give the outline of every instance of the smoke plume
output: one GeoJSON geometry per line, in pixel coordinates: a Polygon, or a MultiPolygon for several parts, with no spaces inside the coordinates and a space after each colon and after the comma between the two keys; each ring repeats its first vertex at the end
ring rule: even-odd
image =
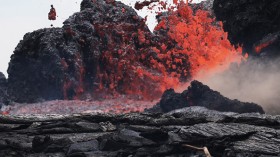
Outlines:
{"type": "Polygon", "coordinates": [[[198,79],[199,80],[206,84],[211,88],[219,92],[223,95],[229,98],[233,99],[237,99],[241,101],[252,102],[256,103],[262,106],[267,113],[274,114],[279,114],[280,112],[280,58],[274,59],[259,59],[251,59],[239,65],[235,64],[233,65],[227,70],[221,73],[198,79]]]}

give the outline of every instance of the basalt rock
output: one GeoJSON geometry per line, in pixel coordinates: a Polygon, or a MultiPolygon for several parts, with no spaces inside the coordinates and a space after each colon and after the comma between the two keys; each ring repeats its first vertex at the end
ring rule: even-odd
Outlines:
{"type": "MultiPolygon", "coordinates": [[[[257,50],[254,49],[262,39],[269,37],[270,41],[274,38],[268,36],[274,33],[279,32],[280,20],[280,10],[279,12],[280,3],[279,1],[269,0],[264,1],[262,0],[241,0],[237,1],[233,0],[215,0],[213,7],[217,20],[223,21],[225,31],[228,32],[228,37],[230,41],[234,44],[239,44],[243,45],[245,52],[253,53],[257,50]]],[[[273,43],[267,42],[263,45],[259,45],[262,47],[265,45],[265,47],[273,43]]]]}
{"type": "Polygon", "coordinates": [[[243,156],[280,156],[280,140],[279,131],[280,117],[254,113],[239,114],[231,112],[220,112],[211,110],[201,107],[189,107],[163,114],[132,113],[116,115],[112,114],[98,114],[94,113],[90,114],[60,115],[30,115],[6,116],[0,115],[0,156],[9,156],[13,157],[22,156],[57,156],[61,157],[68,156],[81,156],[85,157],[100,156],[199,156],[206,156],[203,152],[184,145],[186,144],[197,147],[207,147],[212,156],[230,157],[243,156]],[[110,129],[100,129],[108,124],[110,124],[110,129]]]}
{"type": "Polygon", "coordinates": [[[145,110],[148,112],[169,112],[176,109],[193,106],[201,106],[205,107],[209,109],[225,112],[248,113],[256,112],[260,113],[264,113],[264,111],[261,106],[258,105],[253,103],[249,103],[241,102],[237,100],[231,100],[223,96],[218,92],[211,89],[206,85],[203,85],[201,82],[197,81],[192,81],[190,86],[189,86],[187,90],[186,90],[181,93],[177,93],[172,89],[166,90],[162,96],[162,97],[160,101],[157,105],[150,109],[145,110]]]}
{"type": "Polygon", "coordinates": [[[80,67],[74,61],[76,53],[79,49],[77,45],[67,45],[64,39],[63,34],[63,30],[59,28],[48,28],[35,31],[31,33],[27,33],[22,40],[18,45],[15,50],[10,62],[8,72],[9,76],[8,81],[8,85],[9,93],[14,101],[21,102],[33,102],[43,98],[46,99],[56,99],[63,98],[63,88],[65,79],[76,81],[77,79],[73,73],[80,67]],[[66,63],[69,68],[73,71],[69,71],[66,68],[66,63]],[[65,62],[68,61],[68,64],[65,62]]]}

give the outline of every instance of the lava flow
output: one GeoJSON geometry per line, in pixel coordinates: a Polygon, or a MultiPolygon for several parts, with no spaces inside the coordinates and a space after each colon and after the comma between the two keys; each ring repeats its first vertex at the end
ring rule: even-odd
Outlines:
{"type": "Polygon", "coordinates": [[[0,113],[4,115],[9,114],[13,115],[26,114],[63,114],[86,113],[119,113],[139,112],[143,112],[145,108],[149,108],[153,107],[156,101],[137,101],[132,99],[122,98],[115,99],[108,99],[101,101],[89,101],[71,100],[67,101],[61,100],[46,101],[46,102],[26,104],[16,104],[10,105],[1,109],[0,113]]]}

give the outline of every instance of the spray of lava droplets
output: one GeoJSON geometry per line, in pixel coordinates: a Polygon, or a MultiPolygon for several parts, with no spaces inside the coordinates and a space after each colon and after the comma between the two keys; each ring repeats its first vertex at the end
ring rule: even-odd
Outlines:
{"type": "Polygon", "coordinates": [[[233,62],[239,62],[243,59],[246,59],[242,55],[242,51],[240,47],[237,48],[233,47],[227,38],[227,33],[223,31],[221,22],[216,22],[207,11],[203,10],[198,10],[194,13],[190,6],[187,4],[181,2],[177,4],[177,11],[171,11],[167,17],[160,21],[155,30],[163,29],[167,29],[169,38],[175,40],[178,46],[166,53],[179,54],[187,54],[191,66],[190,71],[192,76],[195,77],[199,72],[212,70],[219,69],[223,70],[227,68],[233,62]]]}
{"type": "MultiPolygon", "coordinates": [[[[169,78],[170,75],[173,79],[169,81],[168,86],[161,84],[161,89],[172,88],[178,89],[189,81],[198,77],[203,77],[206,75],[222,71],[228,68],[232,62],[239,63],[247,58],[247,55],[243,56],[241,47],[234,47],[227,38],[227,34],[223,29],[222,22],[217,22],[209,12],[205,10],[199,10],[193,11],[188,3],[174,1],[177,7],[171,6],[167,7],[166,2],[159,2],[160,8],[169,10],[167,16],[162,16],[158,24],[155,28],[155,33],[165,31],[169,41],[162,44],[160,48],[154,48],[155,52],[157,52],[160,59],[166,62],[164,63],[153,63],[160,67],[166,68],[160,70],[165,74],[169,74],[164,78],[169,78]],[[177,43],[171,49],[167,49],[169,43],[177,43]],[[189,62],[186,66],[185,62],[189,62]]],[[[155,7],[159,8],[156,4],[149,9],[152,9],[155,7]]],[[[160,11],[158,14],[162,15],[160,11]]]]}
{"type": "MultiPolygon", "coordinates": [[[[118,97],[118,94],[133,95],[139,96],[140,99],[153,100],[158,99],[165,90],[169,88],[177,88],[197,77],[197,75],[206,71],[210,72],[227,69],[232,62],[239,62],[244,58],[241,53],[242,51],[240,47],[236,48],[230,44],[227,38],[227,33],[223,31],[221,22],[217,22],[208,11],[202,10],[193,11],[189,4],[181,1],[181,2],[174,0],[175,6],[168,6],[165,2],[159,1],[157,5],[150,6],[149,9],[159,8],[168,10],[168,14],[162,17],[155,29],[155,35],[159,35],[165,41],[152,44],[146,32],[139,28],[137,32],[132,34],[125,32],[126,30],[130,31],[126,25],[120,24],[94,25],[99,36],[104,36],[104,31],[112,35],[109,37],[113,39],[112,33],[113,29],[120,33],[124,37],[123,41],[133,41],[133,37],[137,37],[139,44],[147,47],[137,52],[133,46],[126,42],[119,43],[120,45],[109,46],[108,50],[102,52],[102,63],[106,63],[106,66],[99,66],[97,70],[97,76],[96,83],[98,87],[94,90],[95,96],[100,94],[108,98],[109,94],[118,97]],[[152,49],[157,55],[157,57],[149,57],[149,49],[152,49]],[[119,49],[116,53],[114,49],[119,49]]],[[[143,5],[153,5],[148,2],[141,4],[139,8],[143,8],[143,5]]],[[[70,87],[67,81],[65,87],[70,87]]],[[[67,90],[65,90],[65,96],[67,99],[67,90]]],[[[122,8],[122,13],[126,10],[122,8]]],[[[80,85],[78,89],[82,89],[80,85]]]]}

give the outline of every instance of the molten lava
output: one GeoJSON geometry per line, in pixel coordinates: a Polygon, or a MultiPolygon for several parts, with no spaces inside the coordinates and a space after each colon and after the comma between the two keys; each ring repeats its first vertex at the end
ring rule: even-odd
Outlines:
{"type": "MultiPolygon", "coordinates": [[[[155,29],[156,31],[162,29],[167,30],[167,34],[170,39],[176,42],[176,47],[173,48],[166,52],[166,54],[172,54],[171,56],[176,54],[187,55],[191,66],[189,70],[191,74],[194,78],[199,72],[213,70],[221,68],[224,69],[228,67],[232,62],[239,62],[242,60],[241,49],[240,47],[237,48],[233,47],[227,38],[227,33],[223,31],[221,22],[217,22],[210,15],[207,11],[201,10],[194,12],[189,5],[181,2],[177,6],[178,11],[171,11],[168,16],[163,18],[159,23],[155,29]]],[[[175,65],[169,65],[174,67],[174,69],[179,67],[175,65]]],[[[181,60],[177,60],[180,62],[181,60]]]]}
{"type": "Polygon", "coordinates": [[[157,2],[159,2],[159,0],[152,0],[150,1],[136,2],[134,7],[136,10],[140,10],[144,8],[142,7],[148,6],[152,3],[157,2]]]}
{"type": "Polygon", "coordinates": [[[51,7],[51,8],[48,14],[48,19],[51,20],[56,20],[56,11],[54,7],[53,6],[52,4],[51,7]]]}
{"type": "Polygon", "coordinates": [[[259,44],[254,45],[254,47],[253,47],[255,52],[257,53],[261,53],[262,50],[268,47],[274,43],[278,40],[278,36],[273,34],[271,34],[269,35],[258,43],[259,44]]]}
{"type": "MultiPolygon", "coordinates": [[[[101,38],[106,38],[105,45],[98,62],[100,63],[96,70],[96,77],[92,83],[95,97],[100,97],[108,98],[108,94],[115,97],[121,94],[130,95],[139,99],[144,99],[149,100],[158,99],[165,90],[169,88],[176,88],[190,80],[203,71],[210,71],[218,69],[225,69],[233,62],[238,62],[242,60],[241,49],[233,47],[227,39],[227,35],[222,28],[222,24],[217,22],[211,17],[207,11],[199,10],[194,13],[188,3],[181,2],[177,2],[177,11],[172,7],[168,8],[168,15],[163,17],[155,28],[155,34],[151,34],[145,30],[145,18],[140,22],[137,31],[133,32],[133,26],[126,23],[99,23],[93,24],[97,34],[101,38]],[[155,37],[159,37],[160,41],[155,41],[155,37]]],[[[80,71],[79,82],[74,89],[76,94],[80,95],[85,91],[83,81],[84,69],[80,71]]],[[[64,88],[65,98],[69,98],[67,90],[74,85],[66,79],[64,88]]],[[[167,3],[158,3],[165,8],[167,3]]],[[[75,96],[71,98],[79,98],[79,96],[75,96]]],[[[136,21],[138,17],[133,17],[136,21]]],[[[122,7],[121,12],[124,12],[122,7]]]]}

